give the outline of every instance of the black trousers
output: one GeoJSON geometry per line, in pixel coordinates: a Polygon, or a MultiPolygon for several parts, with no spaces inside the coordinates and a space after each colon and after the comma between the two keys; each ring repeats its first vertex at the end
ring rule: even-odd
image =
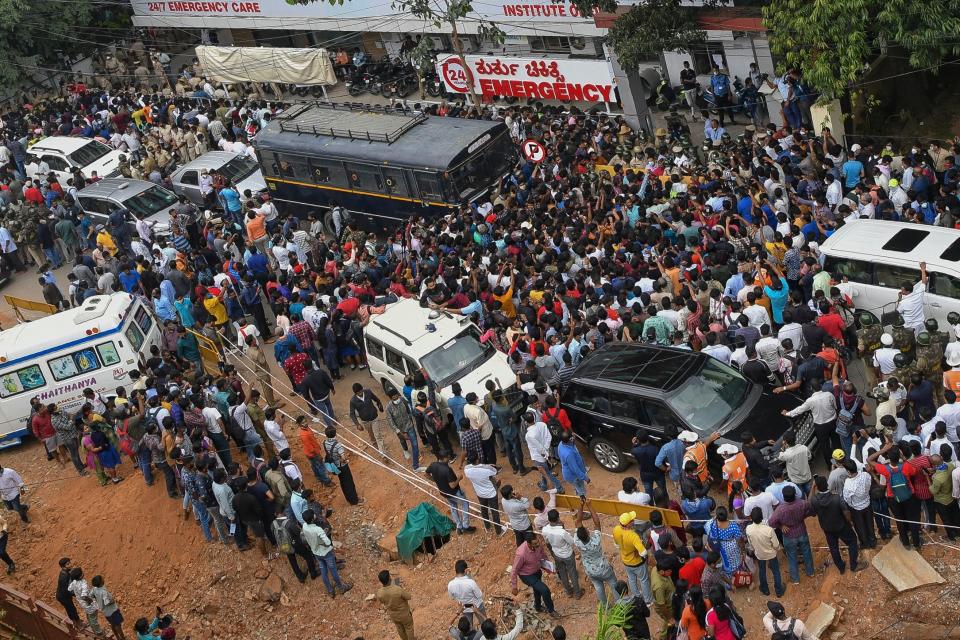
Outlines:
{"type": "Polygon", "coordinates": [[[489,439],[481,440],[481,445],[484,458],[484,463],[494,465],[497,461],[496,440],[494,435],[491,435],[489,439]]]}
{"type": "Polygon", "coordinates": [[[936,511],[945,527],[945,529],[948,539],[954,540],[959,536],[957,528],[951,528],[960,524],[960,513],[958,510],[957,502],[955,501],[945,505],[938,502],[934,503],[936,511]]]}
{"type": "Polygon", "coordinates": [[[835,565],[841,572],[845,570],[846,566],[840,553],[839,542],[842,541],[846,544],[848,548],[850,567],[852,569],[856,567],[858,563],[859,546],[853,529],[848,525],[838,532],[824,532],[831,556],[835,565]]]}
{"type": "Polygon", "coordinates": [[[303,558],[307,565],[307,570],[311,578],[315,579],[320,576],[315,557],[308,547],[302,544],[293,543],[293,547],[294,553],[286,554],[292,569],[298,580],[302,582],[306,580],[307,574],[300,567],[297,556],[303,558]]]}
{"type": "Polygon", "coordinates": [[[484,525],[485,529],[491,529],[491,523],[487,521],[492,520],[496,533],[499,535],[503,530],[500,524],[500,520],[497,496],[490,498],[482,498],[478,497],[478,502],[480,503],[481,517],[484,521],[484,525]]]}
{"type": "Polygon", "coordinates": [[[80,618],[72,597],[59,598],[58,596],[57,600],[63,607],[68,618],[74,622],[79,622],[80,618]]]}
{"type": "Polygon", "coordinates": [[[340,466],[340,473],[338,477],[342,492],[346,500],[352,505],[356,505],[359,503],[359,499],[351,472],[348,465],[340,466]]]}
{"type": "Polygon", "coordinates": [[[920,502],[916,497],[912,497],[904,502],[897,502],[896,499],[888,499],[888,504],[894,518],[897,518],[897,528],[899,537],[903,546],[908,546],[912,544],[919,547],[921,545],[919,520],[921,512],[920,502]]]}
{"type": "Polygon", "coordinates": [[[877,543],[873,520],[874,518],[872,507],[868,506],[864,509],[860,510],[850,509],[850,516],[861,547],[870,549],[875,547],[877,543]]]}

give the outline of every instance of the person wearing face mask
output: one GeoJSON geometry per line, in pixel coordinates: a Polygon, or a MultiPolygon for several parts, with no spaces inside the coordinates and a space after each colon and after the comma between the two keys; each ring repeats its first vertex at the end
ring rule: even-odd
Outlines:
{"type": "Polygon", "coordinates": [[[388,393],[389,401],[386,407],[386,414],[389,423],[400,441],[404,457],[412,462],[413,471],[424,472],[426,468],[420,466],[419,451],[415,422],[409,404],[397,390],[391,387],[388,393]]]}

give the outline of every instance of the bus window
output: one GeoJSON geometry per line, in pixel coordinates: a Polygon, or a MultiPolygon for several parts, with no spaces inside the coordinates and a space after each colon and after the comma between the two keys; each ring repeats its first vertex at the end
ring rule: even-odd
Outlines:
{"type": "Polygon", "coordinates": [[[409,195],[409,191],[406,180],[405,170],[396,168],[388,168],[384,167],[382,170],[385,180],[386,192],[391,195],[400,196],[405,196],[409,195]]]}
{"type": "Polygon", "coordinates": [[[144,341],[143,333],[139,329],[136,324],[130,323],[124,333],[130,343],[131,348],[135,351],[138,351],[142,345],[144,341]]]}
{"type": "Polygon", "coordinates": [[[120,357],[113,342],[108,342],[96,346],[97,351],[104,366],[109,366],[120,362],[120,357]]]}
{"type": "Polygon", "coordinates": [[[442,189],[437,175],[417,172],[415,173],[417,185],[421,200],[443,201],[442,189]]]}
{"type": "Polygon", "coordinates": [[[377,167],[368,165],[354,164],[347,164],[346,168],[351,187],[358,190],[370,192],[384,192],[384,187],[383,180],[377,167]]]}
{"type": "Polygon", "coordinates": [[[294,178],[313,181],[313,174],[306,160],[301,158],[296,158],[292,156],[278,155],[277,160],[280,175],[289,178],[294,178]]]}
{"type": "Polygon", "coordinates": [[[92,348],[86,348],[66,355],[46,361],[55,381],[61,381],[100,368],[100,364],[97,356],[95,352],[92,348]]]}
{"type": "Polygon", "coordinates": [[[313,173],[315,182],[332,186],[345,187],[349,186],[347,181],[347,177],[342,163],[336,160],[316,159],[311,159],[310,163],[313,169],[313,173]]]}
{"type": "Polygon", "coordinates": [[[39,365],[33,364],[18,370],[7,372],[0,375],[0,398],[7,398],[20,393],[43,387],[46,383],[45,379],[39,365]]]}

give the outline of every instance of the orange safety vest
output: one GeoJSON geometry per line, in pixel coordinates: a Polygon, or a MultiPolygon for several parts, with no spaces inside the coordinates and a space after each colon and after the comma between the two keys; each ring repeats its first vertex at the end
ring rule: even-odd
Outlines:
{"type": "Polygon", "coordinates": [[[960,369],[951,369],[943,373],[943,383],[945,388],[953,391],[956,393],[960,394],[960,369]]]}
{"type": "Polygon", "coordinates": [[[696,474],[702,483],[706,483],[709,478],[709,473],[707,465],[707,448],[701,441],[687,447],[684,457],[684,463],[688,460],[693,460],[697,465],[697,469],[696,474]]]}
{"type": "Polygon", "coordinates": [[[727,490],[729,495],[732,491],[733,482],[740,481],[743,488],[747,488],[748,463],[743,453],[739,452],[734,456],[726,461],[722,468],[724,478],[727,482],[727,490]]]}

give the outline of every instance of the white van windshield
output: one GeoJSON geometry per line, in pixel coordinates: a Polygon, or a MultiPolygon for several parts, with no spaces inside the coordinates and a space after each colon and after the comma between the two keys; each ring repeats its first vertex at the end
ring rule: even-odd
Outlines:
{"type": "Polygon", "coordinates": [[[494,349],[489,343],[485,344],[479,342],[480,335],[475,327],[471,326],[451,340],[432,352],[421,358],[421,363],[429,376],[439,387],[445,387],[451,382],[463,377],[470,369],[474,368],[491,357],[494,349]]]}
{"type": "Polygon", "coordinates": [[[85,167],[95,162],[110,153],[111,148],[95,140],[92,140],[69,155],[70,160],[77,166],[85,167]]]}

